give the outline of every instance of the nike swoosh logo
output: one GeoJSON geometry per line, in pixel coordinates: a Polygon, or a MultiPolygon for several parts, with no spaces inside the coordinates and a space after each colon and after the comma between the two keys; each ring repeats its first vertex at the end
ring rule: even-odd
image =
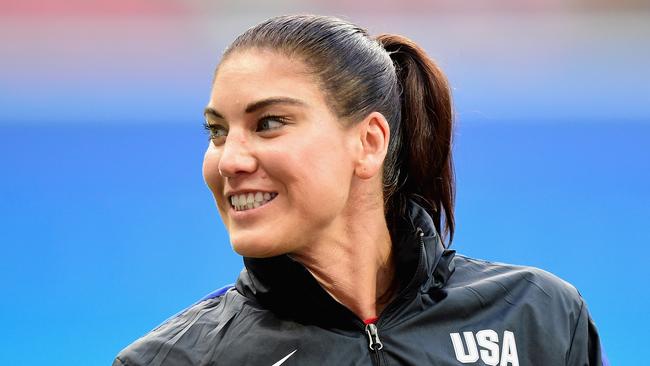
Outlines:
{"type": "Polygon", "coordinates": [[[298,349],[296,349],[280,360],[272,365],[273,366],[279,366],[283,363],[294,354],[297,350],[298,349]]]}

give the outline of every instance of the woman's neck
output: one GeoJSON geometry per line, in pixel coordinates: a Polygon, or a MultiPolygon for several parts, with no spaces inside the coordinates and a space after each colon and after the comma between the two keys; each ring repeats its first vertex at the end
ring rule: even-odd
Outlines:
{"type": "Polygon", "coordinates": [[[335,222],[326,230],[326,234],[311,245],[297,253],[292,253],[291,257],[304,265],[320,284],[331,296],[358,316],[362,320],[378,317],[389,301],[394,277],[395,268],[393,260],[391,238],[386,224],[382,204],[367,208],[360,214],[357,209],[356,214],[342,215],[344,222],[335,222]]]}

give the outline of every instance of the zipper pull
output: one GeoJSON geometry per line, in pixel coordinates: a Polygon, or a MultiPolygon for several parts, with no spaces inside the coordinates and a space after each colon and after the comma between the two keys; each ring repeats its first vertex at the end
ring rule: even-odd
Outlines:
{"type": "Polygon", "coordinates": [[[423,230],[419,227],[417,227],[416,232],[417,236],[421,238],[424,237],[424,233],[423,230]]]}
{"type": "Polygon", "coordinates": [[[379,337],[378,333],[378,329],[374,323],[370,323],[366,325],[365,329],[369,339],[369,348],[374,351],[378,351],[382,349],[383,345],[380,340],[379,337]]]}

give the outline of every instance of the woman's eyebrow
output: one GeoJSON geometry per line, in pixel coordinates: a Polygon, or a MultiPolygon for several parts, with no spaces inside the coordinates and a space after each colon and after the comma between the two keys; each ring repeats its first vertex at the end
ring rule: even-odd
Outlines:
{"type": "Polygon", "coordinates": [[[204,116],[206,117],[211,116],[215,118],[221,119],[225,119],[221,114],[211,107],[206,107],[204,110],[204,116]]]}
{"type": "MultiPolygon", "coordinates": [[[[265,99],[248,104],[245,109],[245,113],[249,114],[257,111],[266,107],[279,104],[285,104],[297,106],[307,106],[306,103],[298,99],[287,97],[271,97],[265,99]]],[[[211,107],[206,107],[204,110],[204,116],[211,116],[215,118],[224,119],[223,115],[213,108],[211,107]]]]}
{"type": "Polygon", "coordinates": [[[282,104],[286,104],[298,106],[306,106],[306,103],[298,99],[287,97],[271,97],[258,101],[254,102],[248,105],[245,109],[245,113],[252,113],[269,106],[273,105],[282,104]]]}

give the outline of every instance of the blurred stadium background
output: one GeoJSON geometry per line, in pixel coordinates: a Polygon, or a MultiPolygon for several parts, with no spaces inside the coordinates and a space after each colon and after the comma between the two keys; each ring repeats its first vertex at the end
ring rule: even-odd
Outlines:
{"type": "Polygon", "coordinates": [[[94,0],[0,0],[0,312],[0,365],[107,365],[121,348],[211,290],[234,281],[243,263],[233,254],[201,174],[201,159],[208,140],[202,129],[202,110],[208,98],[212,73],[224,47],[241,31],[274,14],[315,13],[341,16],[369,28],[372,33],[400,33],[415,39],[443,66],[453,86],[458,125],[455,147],[458,186],[456,251],[475,257],[541,267],[573,283],[587,300],[613,366],[648,364],[645,336],[649,327],[650,175],[650,4],[646,1],[583,0],[507,1],[322,1],[94,0]]]}

